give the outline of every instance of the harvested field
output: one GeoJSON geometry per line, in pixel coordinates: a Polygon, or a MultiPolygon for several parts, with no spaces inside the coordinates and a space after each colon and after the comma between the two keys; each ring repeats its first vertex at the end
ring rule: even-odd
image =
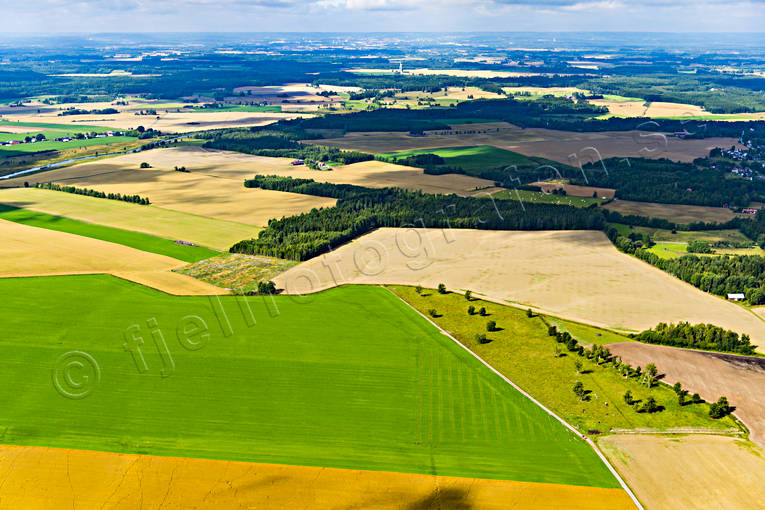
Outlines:
{"type": "Polygon", "coordinates": [[[626,215],[638,215],[666,219],[681,224],[701,221],[706,222],[725,222],[732,219],[737,215],[728,208],[687,205],[628,201],[617,199],[603,207],[626,215]]]}
{"type": "Polygon", "coordinates": [[[607,107],[611,115],[622,117],[676,118],[683,118],[703,120],[733,121],[750,120],[765,120],[765,112],[730,114],[714,114],[697,105],[663,102],[647,102],[642,100],[632,101],[605,99],[595,99],[587,101],[595,105],[607,107]]]}
{"type": "Polygon", "coordinates": [[[96,189],[108,193],[136,194],[148,197],[153,205],[166,209],[258,226],[265,226],[268,220],[310,211],[313,207],[326,207],[335,205],[335,200],[320,197],[266,190],[244,188],[242,178],[220,179],[195,170],[186,163],[184,153],[171,153],[175,158],[172,165],[166,162],[166,154],[159,150],[121,156],[8,180],[7,185],[22,186],[25,180],[33,182],[52,182],[96,189]],[[190,173],[173,171],[173,166],[185,165],[190,169],[190,173]],[[139,168],[141,162],[149,162],[153,168],[143,169],[139,168]]]}
{"type": "MultiPolygon", "coordinates": [[[[491,122],[488,132],[453,134],[443,131],[428,131],[425,136],[411,136],[404,132],[349,132],[344,137],[307,141],[312,143],[375,153],[447,147],[489,145],[531,156],[541,157],[567,164],[587,163],[601,158],[626,157],[666,158],[673,160],[689,162],[698,157],[706,156],[713,147],[729,147],[738,143],[735,138],[709,138],[697,140],[682,139],[634,131],[622,131],[582,133],[534,128],[500,127],[491,122]]],[[[462,126],[474,131],[486,131],[483,122],[462,126]]]]}
{"type": "Polygon", "coordinates": [[[226,292],[221,289],[189,277],[169,272],[173,268],[182,267],[186,263],[173,258],[141,251],[121,245],[61,232],[0,220],[0,257],[3,261],[0,271],[0,279],[8,277],[106,273],[143,284],[171,294],[190,295],[222,294],[226,292]]]}
{"type": "Polygon", "coordinates": [[[533,307],[548,314],[612,329],[642,331],[664,321],[708,322],[751,335],[755,344],[765,345],[765,322],[738,306],[703,292],[631,256],[618,252],[601,231],[546,231],[542,232],[382,228],[339,248],[330,254],[304,262],[275,278],[276,285],[290,293],[315,291],[346,283],[423,285],[432,289],[442,282],[452,289],[468,289],[504,303],[509,302],[533,307]]]}
{"type": "MultiPolygon", "coordinates": [[[[477,189],[493,188],[493,181],[458,174],[436,175],[424,174],[421,169],[373,160],[349,165],[333,167],[333,171],[316,171],[304,166],[290,166],[290,158],[275,158],[193,147],[180,147],[164,149],[157,149],[139,154],[119,157],[93,164],[100,167],[93,172],[112,171],[109,165],[131,170],[123,176],[134,181],[137,176],[162,175],[163,180],[173,178],[179,182],[201,178],[210,185],[211,191],[215,193],[223,179],[238,193],[261,195],[265,190],[243,189],[242,181],[257,174],[313,179],[320,182],[352,184],[376,188],[390,186],[435,193],[469,195],[477,189]],[[179,165],[185,166],[192,173],[186,174],[175,172],[164,172],[179,165]],[[148,162],[153,168],[133,172],[142,161],[148,162]],[[208,181],[208,177],[218,179],[208,181]]],[[[71,168],[69,173],[59,170],[8,180],[9,185],[23,186],[23,181],[54,180],[57,173],[83,175],[78,169],[84,168],[85,164],[71,168]]],[[[292,197],[283,204],[306,202],[318,207],[334,204],[334,200],[286,193],[267,192],[292,197]]],[[[149,197],[154,205],[175,209],[164,202],[160,203],[158,194],[145,186],[145,193],[138,193],[149,197]]],[[[288,213],[290,209],[281,212],[277,207],[272,214],[278,217],[288,213]]],[[[307,212],[310,208],[303,210],[297,208],[296,212],[307,212]]],[[[88,186],[102,190],[101,185],[88,186]]],[[[205,214],[194,210],[187,210],[192,213],[205,214]]],[[[0,204],[4,193],[0,190],[0,204]]],[[[252,221],[237,220],[247,224],[252,221]]],[[[245,235],[238,238],[240,240],[249,236],[245,235]]]]}
{"type": "MultiPolygon", "coordinates": [[[[506,78],[526,76],[537,76],[541,73],[482,70],[437,69],[418,68],[416,69],[405,69],[405,74],[418,75],[441,75],[463,77],[488,78],[506,78]]],[[[357,69],[348,69],[349,72],[363,74],[393,74],[394,69],[370,68],[359,68],[357,69]]]]}
{"type": "Polygon", "coordinates": [[[651,361],[656,364],[660,374],[664,374],[663,381],[672,384],[679,381],[691,394],[698,392],[706,401],[715,401],[724,394],[735,409],[735,415],[745,422],[751,433],[751,439],[765,448],[765,359],[720,353],[711,353],[664,346],[631,342],[608,345],[613,354],[620,356],[626,362],[643,366],[651,361]]]}
{"type": "Polygon", "coordinates": [[[599,198],[613,198],[615,193],[615,189],[605,188],[601,188],[589,186],[581,186],[564,183],[544,182],[535,182],[531,185],[536,185],[541,187],[543,191],[548,192],[558,189],[564,189],[567,196],[584,197],[592,197],[595,192],[599,198]]]}
{"type": "Polygon", "coordinates": [[[0,498],[7,507],[40,510],[72,507],[83,510],[135,508],[140,505],[148,508],[189,509],[251,508],[281,510],[287,508],[361,508],[379,510],[414,508],[421,510],[476,508],[501,510],[506,508],[552,510],[563,507],[573,510],[626,510],[634,507],[625,492],[620,489],[606,489],[563,485],[326,468],[238,462],[47,448],[0,446],[0,498]]]}
{"type": "Polygon", "coordinates": [[[217,219],[150,206],[140,205],[48,190],[29,188],[0,189],[0,203],[101,225],[140,232],[170,239],[188,241],[198,245],[220,250],[225,250],[235,243],[243,239],[256,236],[259,229],[250,225],[217,219]]]}
{"type": "Polygon", "coordinates": [[[681,509],[730,510],[750,509],[760,505],[765,498],[765,486],[762,482],[765,471],[765,462],[762,450],[746,441],[725,436],[694,435],[679,437],[666,437],[650,435],[609,435],[597,442],[647,510],[681,509]]]}

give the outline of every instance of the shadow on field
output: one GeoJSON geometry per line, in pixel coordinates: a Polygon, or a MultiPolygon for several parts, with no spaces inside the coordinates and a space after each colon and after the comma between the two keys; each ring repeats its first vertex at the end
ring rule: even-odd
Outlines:
{"type": "Polygon", "coordinates": [[[472,507],[468,500],[468,491],[460,489],[451,488],[442,490],[436,489],[429,495],[422,499],[414,502],[405,507],[408,510],[470,510],[472,507]]]}

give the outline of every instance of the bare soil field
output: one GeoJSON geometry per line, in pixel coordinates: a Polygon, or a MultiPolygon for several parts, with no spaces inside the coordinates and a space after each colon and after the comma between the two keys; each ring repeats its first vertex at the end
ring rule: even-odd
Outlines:
{"type": "Polygon", "coordinates": [[[173,240],[181,240],[218,250],[227,250],[230,246],[243,239],[256,236],[259,228],[235,222],[215,219],[161,208],[154,206],[146,206],[55,191],[29,188],[0,189],[0,204],[4,204],[50,214],[122,229],[137,231],[173,240]]]}
{"type": "Polygon", "coordinates": [[[751,433],[751,439],[765,448],[765,358],[748,357],[719,353],[712,353],[633,342],[608,345],[614,355],[621,356],[623,360],[631,364],[644,366],[651,362],[655,363],[660,374],[664,374],[663,381],[672,384],[679,382],[691,393],[699,393],[706,401],[715,401],[724,394],[735,409],[735,415],[745,422],[751,433]]]}
{"type": "Polygon", "coordinates": [[[557,189],[564,189],[567,196],[586,197],[592,197],[595,192],[598,198],[613,198],[615,193],[615,189],[605,188],[601,188],[589,186],[581,186],[564,183],[546,182],[533,182],[532,185],[540,186],[541,189],[546,192],[550,192],[557,189]]]}
{"type": "Polygon", "coordinates": [[[349,132],[343,137],[318,140],[310,140],[306,142],[374,153],[379,153],[405,150],[478,145],[489,145],[531,156],[542,157],[565,164],[575,165],[612,157],[668,158],[672,160],[689,162],[698,157],[706,156],[713,147],[729,147],[738,143],[735,138],[710,138],[698,140],[690,140],[664,136],[659,133],[649,133],[632,131],[580,133],[536,128],[523,129],[506,124],[501,128],[495,122],[486,127],[482,122],[462,126],[470,130],[487,132],[455,134],[442,131],[427,131],[425,136],[412,136],[404,132],[349,132]]]}
{"type": "Polygon", "coordinates": [[[681,509],[738,510],[758,507],[765,498],[765,486],[762,482],[765,471],[765,462],[762,450],[744,440],[724,436],[694,435],[679,437],[667,437],[651,435],[610,435],[598,440],[599,445],[647,510],[681,509]]]}
{"type": "Polygon", "coordinates": [[[8,186],[23,186],[23,181],[38,182],[51,182],[95,189],[108,193],[136,194],[149,198],[153,206],[256,226],[265,226],[269,219],[298,214],[316,208],[333,206],[337,200],[320,197],[258,189],[248,189],[243,186],[243,177],[218,178],[190,167],[184,152],[164,152],[160,150],[153,150],[73,166],[5,181],[8,186]],[[190,173],[173,171],[173,167],[186,165],[190,173]],[[153,168],[140,169],[140,162],[148,162],[153,168]]]}
{"type": "Polygon", "coordinates": [[[190,295],[225,294],[224,290],[190,277],[170,272],[174,268],[185,266],[185,262],[172,258],[142,251],[116,244],[57,231],[28,226],[0,219],[0,257],[3,261],[0,271],[0,278],[13,277],[106,273],[143,284],[171,294],[190,295]]]}
{"type": "Polygon", "coordinates": [[[729,209],[713,207],[672,204],[666,204],[620,200],[615,200],[604,206],[604,208],[626,215],[632,214],[665,219],[678,223],[688,223],[700,221],[709,222],[726,222],[738,216],[729,209]]]}
{"type": "Polygon", "coordinates": [[[287,508],[360,508],[380,510],[407,509],[427,510],[480,508],[485,509],[520,509],[625,510],[634,508],[626,493],[620,489],[605,489],[562,485],[325,468],[251,463],[32,447],[0,446],[0,499],[5,507],[38,510],[69,508],[92,510],[148,508],[177,509],[244,509],[249,508],[281,510],[287,508]]]}
{"type": "Polygon", "coordinates": [[[274,282],[288,293],[306,293],[348,283],[367,284],[420,284],[431,289],[443,282],[449,289],[468,290],[499,302],[532,307],[543,313],[611,329],[639,331],[655,326],[659,322],[687,320],[693,323],[708,322],[751,335],[755,344],[765,345],[765,322],[738,306],[703,292],[635,258],[617,251],[602,232],[590,231],[490,231],[459,229],[404,229],[382,228],[326,254],[298,265],[275,278],[274,282]]]}

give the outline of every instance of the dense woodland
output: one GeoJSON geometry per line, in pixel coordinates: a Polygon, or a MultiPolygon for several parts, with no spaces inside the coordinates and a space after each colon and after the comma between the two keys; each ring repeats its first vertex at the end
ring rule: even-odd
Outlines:
{"type": "Polygon", "coordinates": [[[655,328],[647,330],[632,337],[641,342],[714,351],[729,352],[748,355],[753,355],[757,346],[751,345],[749,336],[745,334],[739,335],[738,333],[710,324],[700,324],[692,325],[686,321],[675,324],[659,323],[655,328]]]}
{"type": "Polygon", "coordinates": [[[245,182],[245,186],[302,193],[339,199],[336,207],[319,209],[300,215],[269,221],[268,227],[259,233],[258,238],[239,242],[231,248],[232,252],[267,255],[297,260],[304,260],[316,256],[377,228],[410,226],[440,228],[467,228],[497,230],[547,230],[602,229],[605,224],[603,217],[597,210],[545,204],[522,204],[513,200],[492,200],[460,197],[453,195],[434,195],[391,188],[373,189],[350,185],[340,185],[274,176],[258,176],[245,182]]]}

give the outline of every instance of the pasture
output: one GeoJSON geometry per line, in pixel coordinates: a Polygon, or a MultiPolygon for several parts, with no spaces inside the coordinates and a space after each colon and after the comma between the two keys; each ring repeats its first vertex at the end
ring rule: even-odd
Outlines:
{"type": "Polygon", "coordinates": [[[282,272],[294,266],[297,262],[278,258],[240,254],[226,253],[174,270],[177,272],[203,281],[222,288],[231,289],[237,292],[257,291],[258,282],[267,282],[282,272]]]}
{"type": "Polygon", "coordinates": [[[613,353],[622,357],[626,362],[640,364],[654,362],[667,383],[672,384],[679,382],[692,393],[698,392],[707,401],[715,401],[722,395],[727,397],[731,405],[736,407],[735,414],[749,427],[751,440],[765,448],[765,359],[755,358],[728,354],[703,352],[666,346],[645,344],[633,342],[624,344],[614,344],[609,346],[613,353]]]}
{"type": "Polygon", "coordinates": [[[235,243],[243,239],[256,236],[259,229],[253,226],[160,208],[153,205],[148,206],[42,189],[26,188],[0,189],[0,204],[8,205],[57,216],[61,216],[82,222],[92,223],[124,230],[130,230],[168,239],[186,241],[217,250],[226,250],[235,243]]]}
{"type": "Polygon", "coordinates": [[[164,154],[159,149],[146,152],[126,155],[49,171],[31,176],[25,176],[5,181],[9,186],[23,186],[24,181],[37,182],[51,182],[95,189],[107,193],[136,194],[149,198],[154,206],[181,212],[257,226],[265,226],[268,220],[310,211],[313,207],[328,207],[335,204],[335,199],[257,189],[248,189],[243,186],[243,178],[220,178],[192,169],[190,173],[173,171],[173,167],[186,164],[183,153],[174,153],[170,160],[163,160],[164,154]],[[153,168],[140,169],[141,162],[149,162],[153,168]]]}
{"type": "Polygon", "coordinates": [[[6,390],[0,397],[4,415],[3,443],[119,452],[513,480],[617,489],[618,483],[587,444],[464,351],[386,289],[349,286],[302,299],[287,297],[217,298],[173,297],[105,275],[0,280],[2,294],[15,296],[3,309],[2,384],[6,390]],[[84,369],[98,367],[101,376],[82,380],[83,370],[67,371],[59,356],[73,350],[87,353],[92,359],[84,369]],[[25,406],[10,405],[23,393],[25,406]],[[91,391],[75,401],[62,395],[82,396],[82,391],[91,391]],[[35,324],[35,336],[28,336],[30,322],[35,324]]]}
{"type": "Polygon", "coordinates": [[[32,447],[0,446],[0,499],[12,508],[50,508],[50,502],[83,509],[144,506],[176,510],[192,508],[200,510],[217,510],[221,508],[255,507],[262,510],[279,510],[298,507],[323,507],[362,508],[376,510],[423,509],[478,507],[489,510],[500,510],[510,507],[520,510],[555,510],[563,506],[572,510],[626,510],[634,508],[626,493],[620,489],[614,489],[415,474],[252,463],[32,447]],[[41,483],[45,484],[45,491],[38,490],[41,483]],[[47,466],[43,475],[40,469],[41,465],[47,466]]]}
{"type": "Polygon", "coordinates": [[[726,222],[737,216],[728,208],[674,204],[667,204],[621,200],[617,199],[603,206],[607,209],[626,215],[638,215],[665,219],[680,224],[685,224],[697,222],[726,222]]]}
{"type": "Polygon", "coordinates": [[[518,200],[524,203],[547,203],[559,205],[566,205],[576,207],[587,207],[593,204],[599,204],[603,201],[600,199],[588,197],[566,196],[534,191],[509,189],[511,190],[503,190],[490,194],[493,199],[514,200],[518,200]]]}
{"type": "Polygon", "coordinates": [[[607,433],[613,429],[631,429],[648,428],[656,430],[666,430],[676,428],[708,428],[720,431],[737,428],[731,419],[713,420],[707,416],[708,405],[679,406],[674,392],[669,387],[657,386],[651,389],[641,385],[634,379],[626,379],[608,365],[598,365],[584,358],[582,372],[577,374],[574,359],[583,359],[570,352],[558,357],[553,356],[555,346],[567,350],[549,336],[545,322],[539,317],[528,318],[523,310],[477,299],[468,302],[462,294],[443,294],[428,289],[418,296],[413,287],[391,287],[394,292],[425,315],[431,309],[438,311],[434,321],[472,351],[583,433],[590,431],[607,433]],[[625,391],[631,391],[635,399],[643,401],[652,396],[664,410],[654,413],[638,413],[623,401],[625,391]],[[571,389],[578,380],[590,391],[588,399],[581,401],[571,389]],[[486,308],[487,316],[469,315],[466,310],[469,305],[486,308]],[[495,321],[499,331],[487,332],[486,324],[489,319],[495,321]],[[475,336],[482,333],[487,335],[488,343],[477,342],[475,336]]]}
{"type": "Polygon", "coordinates": [[[485,128],[481,122],[464,127],[467,132],[426,131],[424,136],[412,136],[404,132],[350,132],[341,137],[307,141],[311,143],[373,153],[386,153],[396,151],[473,146],[491,146],[534,157],[538,157],[571,165],[596,161],[600,158],[623,157],[666,158],[672,160],[689,162],[698,157],[704,157],[714,147],[730,147],[738,142],[733,138],[710,138],[694,140],[658,136],[635,131],[589,132],[572,132],[535,128],[521,129],[505,123],[487,123],[485,128]]]}
{"type": "Polygon", "coordinates": [[[662,271],[617,250],[601,231],[492,231],[461,229],[408,229],[382,228],[326,254],[304,262],[273,279],[279,287],[290,293],[312,292],[347,283],[421,285],[432,288],[443,282],[450,289],[470,290],[492,300],[524,307],[530,306],[546,314],[614,330],[639,331],[653,327],[660,322],[687,320],[693,323],[711,323],[751,335],[754,344],[765,345],[765,322],[739,306],[703,292],[662,271]]]}
{"type": "Polygon", "coordinates": [[[709,435],[667,436],[645,435],[610,435],[599,440],[598,444],[647,509],[690,508],[705,510],[736,510],[744,508],[752,508],[753,502],[762,501],[765,496],[765,488],[762,483],[762,474],[765,469],[762,450],[743,440],[730,437],[709,435]]]}
{"type": "Polygon", "coordinates": [[[222,294],[226,292],[221,289],[190,277],[170,272],[174,268],[186,265],[183,261],[165,256],[133,249],[122,245],[44,228],[38,228],[0,219],[0,255],[4,263],[0,268],[0,278],[14,277],[105,273],[141,283],[171,294],[222,294]]]}
{"type": "Polygon", "coordinates": [[[219,252],[197,246],[190,246],[178,244],[171,240],[138,232],[84,222],[72,219],[0,204],[0,219],[14,222],[30,226],[54,230],[105,241],[130,247],[143,251],[163,255],[188,262],[195,262],[209,258],[219,254],[219,252]]]}
{"type": "Polygon", "coordinates": [[[543,164],[520,154],[490,146],[469,146],[467,147],[456,147],[433,149],[400,151],[379,154],[378,156],[392,162],[398,159],[423,154],[434,154],[444,159],[444,163],[438,166],[460,167],[467,172],[493,167],[516,165],[537,164],[543,164]]]}

